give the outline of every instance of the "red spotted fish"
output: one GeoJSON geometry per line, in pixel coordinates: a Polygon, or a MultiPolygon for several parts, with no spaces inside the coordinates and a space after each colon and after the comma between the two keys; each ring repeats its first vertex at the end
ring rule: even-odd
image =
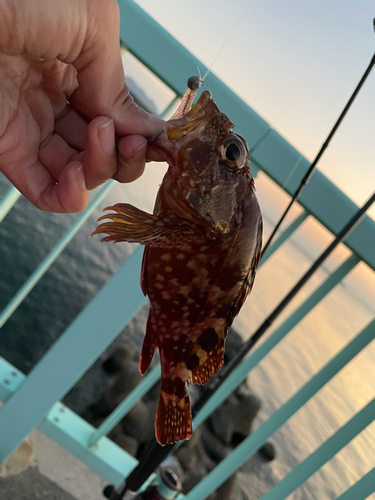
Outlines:
{"type": "Polygon", "coordinates": [[[170,165],[160,187],[153,215],[127,204],[120,203],[106,209],[115,211],[100,218],[109,218],[111,222],[101,223],[93,234],[104,233],[108,234],[102,241],[120,241],[137,242],[145,245],[141,278],[142,290],[149,298],[151,304],[140,362],[140,370],[143,375],[148,368],[158,347],[160,354],[162,383],[155,424],[157,442],[163,445],[190,438],[192,434],[192,419],[187,383],[205,384],[223,364],[224,344],[228,330],[252,288],[261,251],[262,229],[262,218],[255,193],[254,182],[248,166],[249,154],[246,141],[232,130],[234,126],[225,114],[221,113],[208,91],[204,91],[195,105],[183,117],[167,121],[165,129],[153,141],[152,145],[170,165]]]}

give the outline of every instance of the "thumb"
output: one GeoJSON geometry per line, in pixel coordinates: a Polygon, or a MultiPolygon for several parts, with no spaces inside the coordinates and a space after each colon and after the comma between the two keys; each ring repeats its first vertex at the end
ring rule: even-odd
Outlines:
{"type": "Polygon", "coordinates": [[[88,25],[82,49],[73,64],[76,69],[79,86],[69,98],[70,103],[83,115],[90,120],[98,116],[107,116],[113,118],[117,135],[138,134],[146,137],[153,135],[162,129],[164,125],[163,120],[149,114],[134,104],[125,83],[125,76],[121,58],[119,30],[119,8],[116,0],[103,1],[94,1],[88,17],[88,25]]]}

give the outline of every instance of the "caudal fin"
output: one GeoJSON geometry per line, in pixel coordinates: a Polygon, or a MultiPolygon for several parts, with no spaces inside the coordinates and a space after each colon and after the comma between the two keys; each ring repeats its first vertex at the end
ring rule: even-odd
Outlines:
{"type": "Polygon", "coordinates": [[[175,394],[171,394],[161,390],[155,424],[155,433],[158,443],[162,445],[170,444],[182,440],[190,439],[192,435],[192,419],[189,396],[186,388],[185,396],[179,397],[175,394]]]}

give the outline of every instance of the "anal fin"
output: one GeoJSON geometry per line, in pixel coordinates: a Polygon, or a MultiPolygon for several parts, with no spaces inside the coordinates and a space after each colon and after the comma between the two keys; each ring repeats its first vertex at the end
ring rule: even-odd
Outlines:
{"type": "Polygon", "coordinates": [[[211,378],[213,372],[217,373],[219,369],[220,369],[224,362],[224,340],[219,340],[218,344],[203,358],[203,356],[201,357],[199,362],[191,371],[191,383],[202,385],[207,383],[211,378]]]}
{"type": "Polygon", "coordinates": [[[149,314],[147,323],[146,332],[141,353],[139,365],[139,370],[142,375],[146,372],[150,365],[158,346],[156,339],[156,335],[155,322],[152,309],[151,307],[149,314]]]}

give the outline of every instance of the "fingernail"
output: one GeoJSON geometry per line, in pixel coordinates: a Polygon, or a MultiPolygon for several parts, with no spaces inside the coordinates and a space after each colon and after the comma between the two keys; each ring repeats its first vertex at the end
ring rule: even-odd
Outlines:
{"type": "Polygon", "coordinates": [[[86,180],[83,168],[83,163],[79,162],[77,167],[74,172],[75,176],[75,180],[79,190],[83,192],[87,190],[86,185],[86,180]]]}
{"type": "Polygon", "coordinates": [[[151,135],[158,133],[165,128],[165,121],[155,115],[149,114],[148,117],[148,121],[149,123],[152,127],[151,135]]]}
{"type": "Polygon", "coordinates": [[[110,154],[115,150],[115,142],[114,123],[112,118],[98,128],[98,134],[100,143],[102,148],[104,152],[110,154]]]}
{"type": "Polygon", "coordinates": [[[133,153],[137,153],[142,152],[143,155],[144,151],[144,148],[147,143],[147,141],[145,138],[144,141],[136,148],[134,148],[133,153]]]}

